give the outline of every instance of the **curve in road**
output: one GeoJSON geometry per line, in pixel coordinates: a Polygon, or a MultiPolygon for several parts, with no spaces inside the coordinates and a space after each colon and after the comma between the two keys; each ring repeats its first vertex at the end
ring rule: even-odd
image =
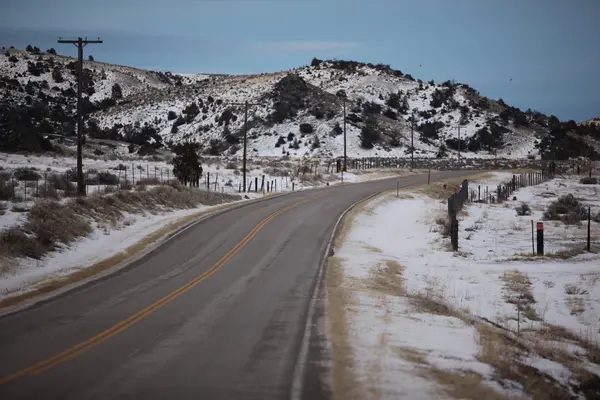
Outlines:
{"type": "MultiPolygon", "coordinates": [[[[226,212],[186,230],[128,268],[49,301],[0,319],[0,398],[89,399],[135,398],[277,399],[290,397],[297,362],[303,363],[300,394],[305,398],[328,397],[327,386],[321,378],[318,344],[311,343],[310,361],[298,358],[307,327],[310,303],[318,283],[320,265],[337,220],[349,206],[378,192],[394,189],[398,180],[401,186],[425,183],[427,176],[414,176],[299,192],[268,199],[226,212]]],[[[431,176],[436,179],[460,176],[465,172],[445,172],[431,176]]]]}

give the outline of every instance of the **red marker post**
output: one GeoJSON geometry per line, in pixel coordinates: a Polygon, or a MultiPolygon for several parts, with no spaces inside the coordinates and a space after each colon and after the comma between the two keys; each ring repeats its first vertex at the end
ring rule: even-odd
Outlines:
{"type": "Polygon", "coordinates": [[[537,255],[542,255],[544,254],[544,250],[543,229],[543,222],[537,222],[537,255]]]}

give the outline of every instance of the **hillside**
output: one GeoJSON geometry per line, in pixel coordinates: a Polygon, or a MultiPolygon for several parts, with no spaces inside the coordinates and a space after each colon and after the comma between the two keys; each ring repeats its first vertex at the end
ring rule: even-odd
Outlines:
{"type": "MultiPolygon", "coordinates": [[[[443,83],[425,82],[381,64],[376,65],[347,61],[322,61],[314,59],[311,65],[284,72],[245,76],[163,73],[90,61],[84,63],[84,88],[87,135],[91,138],[124,141],[132,144],[129,150],[149,154],[162,147],[189,140],[201,143],[206,153],[238,155],[244,120],[243,106],[231,104],[247,101],[260,104],[249,108],[249,151],[256,156],[294,156],[335,157],[343,154],[343,96],[346,97],[348,153],[351,157],[376,156],[404,157],[410,153],[411,135],[411,114],[414,110],[414,144],[416,157],[453,157],[458,146],[458,127],[460,123],[461,151],[464,157],[561,158],[595,155],[593,148],[600,137],[600,126],[565,123],[531,110],[524,112],[503,102],[488,99],[467,85],[448,81],[443,83]]],[[[23,51],[3,48],[0,55],[0,90],[2,94],[0,125],[0,151],[43,151],[57,148],[51,144],[75,133],[73,118],[76,102],[76,63],[74,59],[41,52],[36,47],[23,51]]]]}

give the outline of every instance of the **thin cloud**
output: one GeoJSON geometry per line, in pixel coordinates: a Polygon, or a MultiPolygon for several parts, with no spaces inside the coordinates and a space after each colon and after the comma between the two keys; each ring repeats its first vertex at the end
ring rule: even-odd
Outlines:
{"type": "Polygon", "coordinates": [[[298,51],[308,51],[339,50],[355,48],[361,45],[355,42],[320,41],[286,41],[284,42],[268,42],[256,43],[255,47],[266,50],[287,51],[295,52],[298,51]]]}

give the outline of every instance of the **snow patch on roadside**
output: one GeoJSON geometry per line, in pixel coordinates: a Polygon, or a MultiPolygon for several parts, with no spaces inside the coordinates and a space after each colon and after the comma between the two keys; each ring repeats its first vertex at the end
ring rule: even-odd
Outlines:
{"type": "MultiPolygon", "coordinates": [[[[447,204],[416,193],[405,193],[400,199],[390,194],[373,200],[352,220],[352,228],[335,254],[343,262],[344,282],[353,295],[348,314],[349,337],[355,352],[355,375],[361,378],[362,385],[381,394],[381,398],[396,398],[403,395],[412,398],[440,398],[442,387],[432,379],[423,379],[425,367],[460,373],[471,371],[482,377],[482,383],[508,396],[522,393],[521,388],[495,382],[494,368],[477,360],[480,344],[474,322],[483,318],[498,324],[513,332],[517,332],[517,311],[515,303],[509,303],[515,271],[522,284],[533,296],[530,313],[520,312],[519,330],[535,332],[548,324],[557,325],[592,343],[600,341],[600,259],[597,254],[583,253],[565,260],[552,254],[583,245],[586,226],[567,226],[561,222],[545,221],[545,249],[549,257],[535,258],[531,256],[531,221],[539,221],[548,205],[561,195],[572,193],[595,211],[600,206],[597,187],[579,184],[578,178],[556,180],[515,191],[516,200],[498,204],[467,204],[460,216],[459,253],[448,252],[448,239],[442,238],[439,220],[446,216],[447,204]],[[401,281],[401,294],[375,290],[364,282],[373,282],[375,272],[389,261],[398,266],[384,281],[401,281]],[[414,295],[446,304],[463,316],[441,315],[422,311],[409,299],[414,295]],[[517,216],[515,208],[525,200],[533,211],[531,216],[517,216]],[[581,288],[581,294],[565,294],[568,284],[581,288]]],[[[532,354],[520,361],[550,376],[566,387],[574,379],[567,365],[532,354]]],[[[480,185],[493,192],[499,184],[507,182],[512,173],[497,173],[483,180],[470,182],[471,191],[480,185]]],[[[578,358],[587,351],[573,343],[561,341],[560,346],[578,348],[569,352],[578,358]]],[[[593,243],[600,241],[600,224],[592,222],[593,243]]],[[[581,359],[586,369],[593,372],[599,367],[581,359]]]]}
{"type": "Polygon", "coordinates": [[[161,228],[180,219],[215,207],[200,206],[192,209],[163,212],[153,215],[125,214],[115,227],[95,224],[93,232],[88,236],[59,251],[53,252],[41,260],[23,260],[0,279],[0,299],[34,289],[37,284],[48,279],[61,277],[87,267],[125,251],[129,247],[135,244],[161,228]]]}

